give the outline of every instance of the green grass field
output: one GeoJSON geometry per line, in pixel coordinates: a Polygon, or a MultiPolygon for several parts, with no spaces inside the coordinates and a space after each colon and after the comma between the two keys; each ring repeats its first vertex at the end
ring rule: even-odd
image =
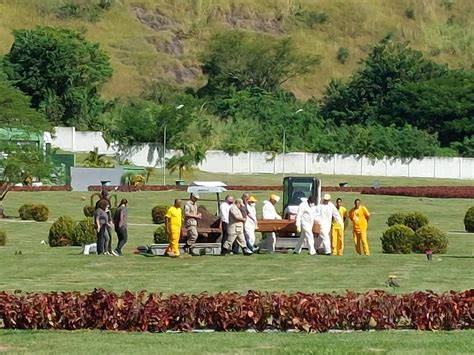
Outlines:
{"type": "MultiPolygon", "coordinates": [[[[250,289],[269,291],[343,292],[347,289],[362,291],[385,288],[385,282],[389,274],[397,275],[401,286],[396,292],[430,289],[439,292],[468,289],[474,287],[473,265],[474,235],[463,232],[463,216],[468,207],[474,204],[473,200],[457,199],[428,199],[381,196],[368,196],[351,193],[339,194],[349,206],[353,198],[360,197],[373,214],[369,230],[369,241],[372,253],[371,257],[356,256],[349,233],[346,234],[346,251],[343,257],[315,257],[286,254],[226,257],[208,256],[171,259],[161,257],[147,258],[132,254],[136,246],[152,243],[152,236],[155,226],[151,225],[150,210],[155,204],[170,204],[175,197],[186,198],[186,192],[120,193],[130,201],[130,236],[123,258],[88,256],[79,255],[79,248],[52,248],[40,244],[41,240],[46,240],[50,222],[63,214],[68,214],[78,220],[82,218],[82,207],[86,204],[81,199],[84,193],[74,192],[11,193],[3,203],[7,215],[16,216],[19,205],[30,202],[44,202],[51,208],[50,221],[43,223],[0,220],[0,229],[8,233],[8,244],[0,249],[0,290],[46,291],[73,290],[88,292],[97,286],[119,292],[126,289],[155,291],[164,293],[237,291],[244,292],[250,289]],[[447,255],[435,255],[433,262],[427,262],[424,255],[382,255],[380,240],[388,215],[395,212],[418,210],[428,215],[434,225],[447,232],[450,243],[447,255]],[[23,255],[14,255],[20,249],[23,255]]],[[[21,353],[62,353],[66,352],[89,353],[119,352],[202,353],[401,353],[447,353],[468,353],[473,344],[474,332],[430,333],[405,332],[397,333],[364,333],[311,335],[291,334],[259,334],[239,333],[217,334],[132,334],[97,332],[50,332],[10,331],[2,330],[0,334],[0,349],[21,353]]],[[[202,203],[213,211],[216,205],[209,200],[202,203]]],[[[256,195],[260,202],[268,195],[259,191],[256,195]]],[[[397,179],[401,186],[408,182],[404,179],[397,179]]],[[[360,178],[360,184],[366,184],[368,178],[360,178]]],[[[221,176],[222,181],[230,181],[231,177],[221,176]]]]}

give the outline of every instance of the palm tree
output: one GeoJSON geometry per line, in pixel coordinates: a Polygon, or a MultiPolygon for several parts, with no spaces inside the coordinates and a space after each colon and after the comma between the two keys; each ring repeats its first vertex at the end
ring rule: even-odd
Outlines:
{"type": "Polygon", "coordinates": [[[105,155],[103,154],[99,154],[98,152],[98,148],[96,147],[95,146],[94,150],[89,152],[87,157],[84,159],[84,163],[86,167],[102,168],[111,167],[112,167],[112,164],[107,160],[105,155]]]}
{"type": "Polygon", "coordinates": [[[204,148],[202,145],[193,143],[189,144],[182,143],[180,147],[182,154],[174,156],[166,161],[166,168],[172,173],[178,171],[178,176],[179,180],[182,180],[183,174],[187,171],[192,171],[194,167],[202,162],[206,157],[204,148]]]}

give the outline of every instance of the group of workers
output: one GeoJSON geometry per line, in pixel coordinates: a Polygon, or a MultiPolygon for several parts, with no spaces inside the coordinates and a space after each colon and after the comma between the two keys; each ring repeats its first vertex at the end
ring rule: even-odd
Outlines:
{"type": "MultiPolygon", "coordinates": [[[[360,199],[354,200],[354,207],[348,212],[342,204],[342,198],[337,198],[335,206],[331,201],[330,194],[325,194],[320,205],[314,196],[302,197],[296,213],[296,231],[300,236],[293,253],[300,254],[305,243],[310,255],[322,254],[327,255],[342,255],[344,248],[344,233],[349,220],[352,221],[352,229],[355,248],[358,254],[370,255],[367,237],[367,230],[370,214],[367,208],[361,205],[360,199]],[[315,239],[314,224],[319,225],[319,232],[315,239]]],[[[257,199],[245,192],[241,198],[235,199],[230,195],[226,196],[224,202],[220,203],[219,210],[221,237],[221,255],[237,254],[241,250],[244,255],[252,255],[262,249],[272,253],[276,248],[276,233],[265,233],[263,240],[257,246],[255,232],[258,228],[256,208],[257,199]]],[[[183,218],[187,234],[186,242],[183,251],[191,255],[197,255],[193,250],[198,237],[198,221],[203,217],[198,211],[197,201],[201,197],[194,192],[184,206],[184,216],[182,216],[182,199],[176,199],[173,206],[169,208],[165,216],[165,225],[170,241],[165,254],[171,257],[180,256],[179,243],[183,218]]],[[[282,219],[275,207],[281,198],[273,193],[269,199],[263,202],[262,213],[263,219],[268,220],[282,219]]]]}

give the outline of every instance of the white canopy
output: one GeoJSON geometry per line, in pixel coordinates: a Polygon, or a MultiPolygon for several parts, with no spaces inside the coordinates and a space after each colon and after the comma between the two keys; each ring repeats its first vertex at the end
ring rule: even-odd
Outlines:
{"type": "Polygon", "coordinates": [[[190,193],[221,193],[227,191],[225,188],[226,184],[222,182],[218,181],[194,181],[189,187],[188,185],[187,192],[190,193]]]}

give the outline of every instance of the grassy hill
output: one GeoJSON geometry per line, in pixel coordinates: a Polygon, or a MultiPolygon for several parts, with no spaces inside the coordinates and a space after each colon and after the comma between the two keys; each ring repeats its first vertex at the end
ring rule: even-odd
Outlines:
{"type": "Polygon", "coordinates": [[[440,63],[447,63],[454,68],[459,67],[472,68],[474,60],[474,0],[246,0],[114,0],[110,9],[99,12],[94,20],[88,17],[88,11],[96,7],[101,0],[0,0],[0,55],[8,52],[13,40],[12,30],[43,25],[83,28],[91,41],[99,42],[110,55],[115,74],[103,91],[106,97],[139,95],[146,81],[158,78],[169,80],[183,86],[197,86],[204,82],[197,54],[204,49],[207,40],[212,33],[228,29],[240,29],[260,32],[275,36],[291,36],[302,53],[316,53],[323,56],[323,62],[315,73],[287,82],[286,87],[302,98],[320,95],[324,87],[331,78],[349,76],[357,67],[359,60],[365,56],[372,45],[391,32],[399,39],[410,42],[412,46],[424,52],[426,56],[440,63]],[[338,59],[339,48],[346,48],[349,56],[343,65],[338,59]],[[79,4],[81,12],[72,14],[68,4],[79,4]]]}

